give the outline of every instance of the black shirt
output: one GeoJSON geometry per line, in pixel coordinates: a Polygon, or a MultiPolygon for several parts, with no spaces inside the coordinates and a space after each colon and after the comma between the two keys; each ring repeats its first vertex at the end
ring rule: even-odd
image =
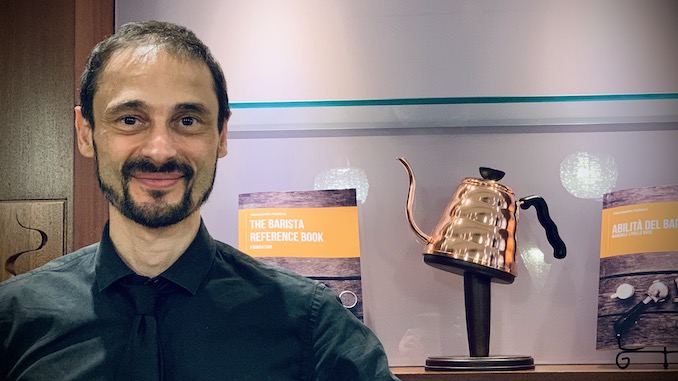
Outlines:
{"type": "MultiPolygon", "coordinates": [[[[202,223],[198,234],[186,252],[168,269],[159,276],[170,286],[160,299],[157,311],[158,338],[161,346],[164,380],[367,380],[398,380],[389,371],[383,348],[373,333],[342,306],[335,294],[323,285],[288,271],[261,263],[225,244],[213,240],[202,223]]],[[[100,242],[59,258],[40,268],[0,283],[0,380],[112,380],[129,337],[135,313],[122,290],[122,282],[134,274],[116,254],[106,226],[100,242]]]]}

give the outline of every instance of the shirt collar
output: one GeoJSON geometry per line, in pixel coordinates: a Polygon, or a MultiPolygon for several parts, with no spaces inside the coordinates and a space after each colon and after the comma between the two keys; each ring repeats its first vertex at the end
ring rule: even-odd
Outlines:
{"type": "MultiPolygon", "coordinates": [[[[216,243],[201,220],[200,226],[197,235],[186,251],[180,256],[178,260],[167,269],[160,276],[172,282],[185,289],[192,294],[195,294],[206,276],[212,264],[216,254],[216,243]]],[[[96,267],[95,271],[98,288],[101,291],[107,288],[118,280],[134,273],[122,260],[117,253],[109,235],[109,223],[107,222],[103,230],[101,240],[96,253],[96,267]]]]}

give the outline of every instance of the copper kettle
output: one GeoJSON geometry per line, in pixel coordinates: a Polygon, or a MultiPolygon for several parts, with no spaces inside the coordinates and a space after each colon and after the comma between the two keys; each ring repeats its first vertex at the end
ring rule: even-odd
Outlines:
{"type": "Polygon", "coordinates": [[[490,168],[480,167],[481,178],[465,178],[456,191],[431,235],[425,234],[417,225],[413,217],[413,207],[416,183],[412,169],[404,158],[398,158],[409,175],[406,215],[411,228],[426,244],[424,251],[424,262],[432,266],[447,271],[463,275],[468,344],[470,357],[462,356],[438,356],[426,358],[426,370],[522,370],[535,368],[532,356],[489,356],[490,330],[490,282],[513,283],[517,273],[516,262],[516,229],[519,208],[526,209],[534,205],[541,225],[545,228],[548,240],[554,249],[554,257],[565,258],[566,247],[549,215],[547,206],[543,198],[534,195],[516,200],[513,190],[498,182],[504,177],[504,172],[490,168]]]}
{"type": "Polygon", "coordinates": [[[566,248],[558,233],[557,227],[550,218],[547,205],[543,198],[538,196],[529,196],[517,200],[513,190],[497,181],[502,179],[505,173],[501,171],[484,167],[479,168],[482,178],[465,178],[460,184],[431,235],[424,233],[417,225],[413,217],[413,207],[416,185],[413,170],[405,158],[398,158],[409,175],[409,190],[407,198],[406,216],[412,229],[426,244],[424,251],[424,259],[427,264],[444,270],[461,274],[470,270],[490,277],[494,282],[505,283],[512,283],[517,274],[516,253],[517,248],[515,235],[519,208],[526,209],[533,205],[536,209],[539,221],[546,231],[547,239],[554,249],[554,257],[563,258],[566,254],[566,248]]]}

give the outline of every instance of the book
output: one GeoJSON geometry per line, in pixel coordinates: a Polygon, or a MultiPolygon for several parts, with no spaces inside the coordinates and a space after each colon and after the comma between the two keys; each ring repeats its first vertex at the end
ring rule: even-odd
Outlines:
{"type": "Polygon", "coordinates": [[[649,346],[664,347],[678,346],[678,185],[644,187],[611,192],[604,195],[602,213],[597,331],[597,349],[628,348],[649,346]]]}
{"type": "Polygon", "coordinates": [[[360,267],[360,247],[356,189],[343,189],[341,190],[327,190],[247,193],[239,195],[239,220],[238,241],[239,249],[265,263],[286,268],[309,278],[320,281],[335,291],[339,297],[343,305],[362,321],[363,320],[362,283],[360,267]]]}

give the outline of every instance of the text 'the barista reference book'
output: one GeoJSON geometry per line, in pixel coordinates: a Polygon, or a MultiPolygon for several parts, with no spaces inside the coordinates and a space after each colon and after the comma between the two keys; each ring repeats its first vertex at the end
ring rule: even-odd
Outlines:
{"type": "Polygon", "coordinates": [[[304,276],[320,281],[335,291],[339,296],[343,305],[363,321],[362,289],[360,267],[360,246],[356,189],[343,189],[341,190],[327,190],[248,193],[239,195],[239,249],[263,262],[287,268],[304,276]]]}

